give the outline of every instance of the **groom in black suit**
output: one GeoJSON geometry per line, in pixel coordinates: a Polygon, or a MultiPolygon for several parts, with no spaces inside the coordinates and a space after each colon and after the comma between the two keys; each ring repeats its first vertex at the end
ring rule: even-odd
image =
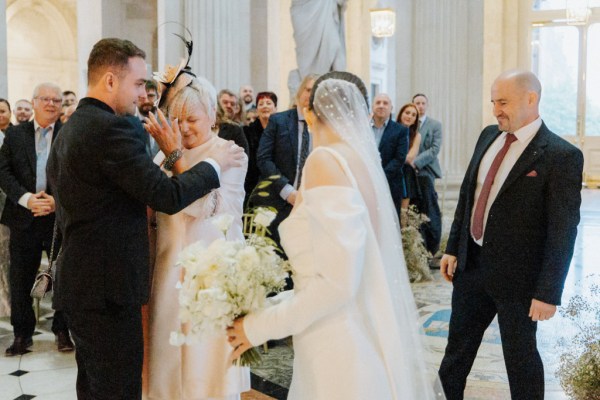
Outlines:
{"type": "Polygon", "coordinates": [[[512,399],[535,400],[544,398],[544,380],[543,365],[536,346],[537,322],[552,318],[559,304],[572,255],[580,217],[579,212],[583,156],[579,150],[549,130],[539,117],[540,83],[535,75],[528,71],[512,70],[501,74],[492,85],[491,99],[498,124],[485,128],[480,136],[460,190],[459,199],[445,254],[441,261],[441,274],[453,283],[452,310],[447,348],[439,373],[448,400],[462,399],[467,377],[474,361],[485,330],[497,314],[512,399]]]}
{"type": "Polygon", "coordinates": [[[64,127],[52,150],[48,166],[48,176],[56,189],[57,217],[63,232],[63,250],[58,260],[54,304],[57,309],[64,310],[76,345],[76,359],[78,367],[77,390],[79,399],[141,399],[141,376],[143,356],[141,305],[147,301],[149,252],[147,229],[146,205],[158,211],[172,215],[219,186],[219,171],[238,164],[243,155],[243,150],[226,141],[209,158],[184,172],[177,129],[172,130],[163,119],[161,130],[152,134],[167,157],[164,167],[175,174],[171,179],[153,162],[146,151],[143,132],[133,127],[123,115],[134,113],[138,97],[145,91],[146,66],[144,52],[127,40],[104,39],[95,44],[88,59],[88,96],[80,101],[77,109],[64,127]]]}

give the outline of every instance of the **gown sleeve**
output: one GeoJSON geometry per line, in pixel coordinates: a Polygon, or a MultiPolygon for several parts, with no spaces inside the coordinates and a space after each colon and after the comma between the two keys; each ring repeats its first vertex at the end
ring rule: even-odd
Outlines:
{"type": "Polygon", "coordinates": [[[361,280],[364,261],[368,212],[360,194],[355,188],[337,186],[322,186],[303,191],[302,211],[306,215],[308,227],[306,237],[299,239],[307,241],[305,250],[312,254],[302,256],[302,262],[312,262],[313,266],[306,266],[312,273],[303,284],[301,289],[297,287],[293,293],[286,293],[277,304],[246,316],[244,320],[244,328],[249,341],[254,345],[258,345],[270,339],[279,339],[302,332],[315,322],[341,309],[356,296],[361,280]]]}

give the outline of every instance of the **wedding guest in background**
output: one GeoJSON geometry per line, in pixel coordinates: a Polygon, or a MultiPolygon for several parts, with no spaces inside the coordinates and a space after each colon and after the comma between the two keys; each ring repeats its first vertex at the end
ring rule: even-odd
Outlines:
{"type": "Polygon", "coordinates": [[[312,147],[308,127],[302,110],[307,107],[313,85],[318,75],[311,74],[304,78],[295,96],[296,106],[288,110],[271,115],[260,139],[257,154],[257,162],[262,180],[274,176],[279,176],[269,188],[271,194],[270,199],[271,203],[266,205],[272,206],[278,210],[277,216],[271,224],[269,228],[272,238],[279,244],[278,226],[289,214],[295,202],[298,188],[301,181],[302,169],[312,147]]]}
{"type": "MultiPolygon", "coordinates": [[[[61,124],[58,120],[62,101],[60,88],[53,83],[42,83],[35,87],[33,95],[33,107],[35,112],[33,121],[22,123],[7,130],[4,142],[0,151],[0,186],[7,196],[6,201],[0,222],[10,228],[10,264],[11,322],[14,334],[14,342],[6,349],[5,356],[14,356],[23,354],[34,344],[32,339],[36,323],[30,292],[40,265],[43,251],[49,257],[52,244],[56,202],[54,191],[56,187],[46,178],[46,166],[49,154],[61,132],[61,124]]],[[[62,352],[72,351],[73,347],[63,312],[57,309],[52,320],[52,330],[56,337],[57,349],[62,352]]],[[[60,246],[60,239],[56,237],[56,246],[60,246]]]]}
{"type": "MultiPolygon", "coordinates": [[[[228,169],[221,174],[220,187],[194,202],[178,213],[169,215],[160,212],[156,214],[157,232],[157,255],[149,307],[148,360],[148,398],[157,400],[186,399],[240,399],[240,393],[250,389],[250,368],[232,366],[228,363],[229,349],[225,335],[178,347],[168,345],[171,332],[182,329],[178,313],[179,307],[179,292],[176,287],[182,272],[180,267],[176,267],[178,254],[188,245],[200,240],[207,244],[224,237],[222,231],[211,222],[217,217],[227,214],[233,216],[233,224],[227,232],[227,240],[243,240],[242,225],[242,212],[247,159],[240,166],[228,169]]],[[[176,118],[179,123],[174,126],[176,133],[180,133],[183,149],[183,158],[190,167],[206,159],[217,145],[227,141],[213,134],[210,127],[215,123],[216,101],[216,90],[206,79],[185,73],[178,77],[187,84],[174,83],[170,90],[177,90],[162,107],[171,120],[176,118]]],[[[166,156],[160,152],[154,161],[160,165],[166,156]]],[[[152,129],[160,128],[156,124],[152,129]]]]}
{"type": "Polygon", "coordinates": [[[17,125],[21,123],[29,121],[33,115],[33,107],[32,103],[28,100],[24,99],[19,99],[15,104],[13,111],[17,125]]]}
{"type": "Polygon", "coordinates": [[[29,100],[23,99],[19,99],[15,104],[13,111],[17,125],[26,122],[30,121],[33,114],[33,108],[32,104],[29,100]]]}
{"type": "Polygon", "coordinates": [[[71,116],[75,111],[77,107],[76,103],[68,106],[63,108],[63,112],[61,115],[60,120],[62,124],[64,124],[68,121],[71,116]]]}
{"type": "MultiPolygon", "coordinates": [[[[157,108],[158,92],[158,88],[157,83],[153,80],[147,80],[145,83],[145,90],[138,99],[137,112],[137,117],[143,122],[149,115],[151,113],[155,113],[157,108]]],[[[146,146],[148,153],[153,159],[160,150],[157,142],[149,133],[145,132],[146,146]]],[[[131,121],[136,126],[143,129],[142,125],[135,122],[131,121]]]]}
{"type": "Polygon", "coordinates": [[[143,134],[122,116],[135,114],[137,98],[144,92],[147,73],[144,52],[128,40],[102,39],[94,45],[88,59],[88,92],[54,144],[48,165],[48,175],[56,190],[59,224],[63,233],[63,249],[57,265],[54,298],[54,307],[65,312],[77,349],[77,394],[79,399],[141,399],[141,381],[143,358],[143,340],[141,316],[141,305],[147,301],[149,292],[149,251],[146,206],[161,212],[175,214],[219,186],[219,175],[231,167],[239,166],[243,157],[241,150],[230,142],[216,144],[208,158],[187,170],[180,147],[181,138],[170,130],[162,113],[157,112],[163,128],[152,133],[167,159],[163,167],[178,176],[167,177],[147,154],[143,134]]]}
{"type": "Polygon", "coordinates": [[[243,100],[240,98],[236,97],[236,105],[234,109],[234,115],[233,119],[235,123],[241,126],[243,126],[246,120],[246,111],[244,107],[243,100]]]}
{"type": "Polygon", "coordinates": [[[244,185],[246,193],[245,203],[247,203],[248,198],[258,182],[260,177],[260,173],[257,162],[257,155],[260,139],[271,115],[276,112],[277,106],[277,97],[275,93],[271,92],[261,92],[257,94],[256,100],[258,117],[250,126],[244,127],[244,132],[249,145],[249,156],[248,171],[244,185]]]}
{"type": "Polygon", "coordinates": [[[371,125],[375,139],[376,144],[380,153],[382,165],[389,184],[390,190],[398,216],[400,216],[401,201],[405,194],[403,175],[403,166],[405,162],[409,144],[409,133],[406,127],[397,123],[391,119],[391,113],[393,107],[390,96],[384,93],[380,93],[375,96],[373,100],[371,125]]]}
{"type": "Polygon", "coordinates": [[[247,155],[249,154],[249,145],[242,128],[238,123],[234,121],[235,113],[235,109],[237,102],[237,98],[234,93],[226,89],[222,89],[218,95],[217,113],[215,127],[218,136],[224,139],[234,141],[239,146],[243,148],[247,155]]]}
{"type": "Polygon", "coordinates": [[[403,175],[406,193],[402,199],[401,208],[405,210],[408,208],[411,200],[416,201],[420,198],[420,191],[416,173],[413,164],[419,150],[421,140],[421,136],[418,130],[418,111],[416,106],[412,103],[404,104],[398,113],[396,121],[409,129],[409,149],[406,157],[406,161],[403,167],[403,175]]]}
{"type": "Polygon", "coordinates": [[[12,124],[10,120],[11,118],[11,110],[10,103],[6,99],[0,98],[0,139],[4,140],[3,139],[6,131],[12,124]]]}
{"type": "Polygon", "coordinates": [[[216,122],[218,124],[224,122],[233,123],[233,121],[237,99],[236,95],[231,91],[227,89],[222,89],[218,94],[217,101],[218,99],[216,122]]]}
{"type": "Polygon", "coordinates": [[[78,100],[76,95],[73,91],[69,90],[67,90],[62,92],[63,101],[62,106],[66,107],[75,104],[76,106],[78,100]]]}
{"type": "MultiPolygon", "coordinates": [[[[9,228],[0,224],[0,317],[10,316],[9,262],[9,228]]],[[[4,139],[4,131],[1,127],[6,125],[6,119],[10,120],[10,106],[7,100],[0,98],[0,146],[1,146],[4,139]],[[8,117],[5,116],[8,109],[8,117]]],[[[6,196],[4,192],[0,190],[0,216],[4,207],[6,196]]]]}
{"type": "Polygon", "coordinates": [[[254,95],[254,90],[252,86],[248,85],[244,85],[240,87],[239,96],[243,103],[244,110],[247,112],[252,109],[257,107],[254,103],[253,105],[254,95]]]}
{"type": "Polygon", "coordinates": [[[442,178],[442,172],[438,158],[442,142],[442,126],[440,122],[432,118],[427,115],[428,104],[428,99],[426,95],[422,94],[417,94],[413,96],[413,102],[417,107],[419,114],[419,131],[421,135],[421,141],[418,154],[413,161],[412,165],[417,173],[417,178],[421,193],[421,198],[412,201],[421,212],[428,216],[429,222],[423,224],[421,230],[427,249],[434,257],[438,251],[441,239],[441,232],[442,228],[441,213],[438,201],[438,195],[435,189],[435,179],[442,178]]]}
{"type": "Polygon", "coordinates": [[[256,120],[258,116],[258,112],[257,112],[256,108],[252,108],[246,112],[246,115],[245,126],[248,126],[256,120]]]}
{"type": "Polygon", "coordinates": [[[448,400],[463,399],[465,384],[486,329],[497,315],[511,396],[514,400],[540,400],[544,398],[544,371],[536,340],[537,322],[552,318],[560,304],[565,281],[573,253],[580,215],[583,156],[580,150],[549,130],[539,116],[539,104],[542,88],[538,79],[531,71],[511,70],[498,75],[491,88],[491,100],[498,125],[488,126],[481,132],[463,182],[445,254],[441,261],[441,274],[453,284],[452,305],[447,346],[439,373],[448,400]]]}

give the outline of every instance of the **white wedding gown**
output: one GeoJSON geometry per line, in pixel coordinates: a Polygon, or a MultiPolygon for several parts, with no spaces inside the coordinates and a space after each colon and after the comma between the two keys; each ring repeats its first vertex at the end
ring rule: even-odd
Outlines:
{"type": "MultiPolygon", "coordinates": [[[[294,291],[284,292],[275,298],[272,306],[247,316],[244,321],[244,328],[249,341],[256,346],[270,339],[279,339],[293,334],[294,353],[293,375],[288,399],[297,400],[405,399],[410,400],[432,398],[432,394],[413,389],[423,382],[422,371],[415,371],[411,359],[416,354],[411,341],[393,321],[395,320],[390,291],[383,268],[381,254],[371,221],[370,211],[351,171],[354,160],[347,162],[341,154],[329,148],[318,147],[311,155],[318,151],[327,151],[336,158],[353,184],[353,187],[324,186],[308,189],[300,188],[301,201],[279,228],[283,245],[293,268],[294,291]],[[415,392],[423,395],[415,397],[415,392]]],[[[406,319],[415,325],[404,328],[417,330],[416,315],[409,315],[406,319]]],[[[397,260],[397,268],[405,268],[404,260],[397,260]]]]}
{"type": "MultiPolygon", "coordinates": [[[[249,368],[230,366],[227,360],[231,351],[225,334],[211,339],[202,340],[197,344],[178,347],[169,344],[170,332],[180,329],[178,293],[176,285],[180,277],[180,269],[175,267],[178,255],[186,246],[199,240],[210,243],[224,235],[211,221],[211,217],[229,213],[235,219],[226,237],[230,240],[243,240],[242,225],[242,211],[244,195],[244,182],[248,159],[242,167],[228,169],[221,174],[220,188],[203,197],[175,215],[157,214],[157,250],[152,289],[149,305],[149,350],[147,359],[148,371],[148,393],[143,394],[145,399],[153,400],[240,399],[240,393],[251,389],[249,368]]],[[[224,140],[215,136],[205,143],[193,149],[184,151],[184,158],[191,167],[206,158],[207,151],[217,143],[224,140]]],[[[160,152],[154,161],[160,163],[164,157],[160,152]]]]}

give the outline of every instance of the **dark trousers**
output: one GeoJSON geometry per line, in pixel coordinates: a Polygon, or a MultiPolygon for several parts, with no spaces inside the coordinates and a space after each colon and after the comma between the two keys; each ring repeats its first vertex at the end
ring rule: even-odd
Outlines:
{"type": "Polygon", "coordinates": [[[110,305],[105,310],[69,310],[65,312],[76,348],[76,359],[78,370],[76,387],[78,400],[130,400],[141,399],[142,393],[143,336],[142,331],[141,306],[124,306],[110,305]]]}
{"type": "Polygon", "coordinates": [[[512,400],[535,400],[544,398],[544,377],[543,366],[536,344],[536,335],[537,323],[532,321],[528,315],[531,304],[531,298],[499,298],[489,295],[484,286],[485,265],[480,262],[478,245],[472,242],[469,249],[470,259],[466,270],[457,272],[453,282],[452,307],[447,348],[440,367],[439,374],[448,400],[462,400],[467,378],[474,361],[485,331],[497,313],[501,337],[503,353],[508,376],[512,400]]]}
{"type": "Polygon", "coordinates": [[[441,238],[442,224],[441,217],[441,213],[438,202],[438,196],[435,190],[434,179],[427,175],[418,175],[417,179],[421,194],[419,198],[411,199],[411,203],[416,205],[420,213],[427,215],[430,221],[421,225],[421,231],[427,250],[434,256],[439,249],[441,238]]]}
{"type": "MultiPolygon", "coordinates": [[[[30,338],[34,332],[36,320],[32,305],[32,300],[30,293],[41,262],[42,251],[45,251],[48,257],[50,256],[53,228],[52,221],[44,217],[35,220],[30,227],[25,230],[11,229],[9,249],[10,255],[10,263],[9,276],[11,303],[11,322],[15,336],[30,338]]],[[[52,323],[52,332],[67,331],[67,326],[62,312],[56,310],[52,323]]],[[[56,258],[61,241],[57,240],[54,257],[56,258]]]]}

